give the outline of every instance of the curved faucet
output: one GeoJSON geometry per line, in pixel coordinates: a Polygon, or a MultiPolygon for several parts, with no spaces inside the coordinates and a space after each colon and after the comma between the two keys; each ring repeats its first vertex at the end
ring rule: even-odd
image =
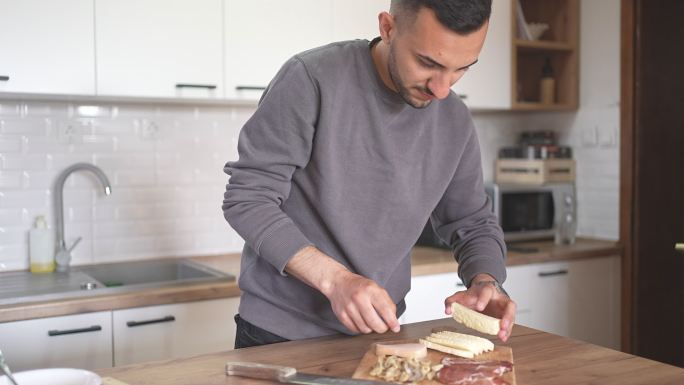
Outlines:
{"type": "Polygon", "coordinates": [[[54,192],[55,219],[57,242],[57,248],[55,258],[57,265],[57,271],[63,272],[68,271],[71,258],[71,252],[82,239],[80,236],[68,249],[66,243],[64,237],[63,197],[63,191],[65,182],[68,176],[75,171],[84,170],[90,171],[95,174],[102,184],[106,195],[111,195],[111,186],[107,177],[101,169],[94,165],[87,163],[76,163],[63,170],[58,176],[55,182],[54,192]]]}

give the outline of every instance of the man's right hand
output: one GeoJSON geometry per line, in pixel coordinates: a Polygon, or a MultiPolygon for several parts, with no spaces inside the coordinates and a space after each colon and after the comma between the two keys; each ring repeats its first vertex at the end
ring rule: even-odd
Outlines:
{"type": "Polygon", "coordinates": [[[397,333],[400,329],[396,314],[396,307],[386,290],[373,281],[357,274],[346,271],[335,275],[329,287],[322,291],[330,301],[334,312],[338,319],[349,329],[353,332],[367,334],[372,332],[383,333],[389,329],[397,333]]]}
{"type": "Polygon", "coordinates": [[[396,315],[396,307],[386,290],[373,281],[362,276],[351,272],[341,264],[314,247],[310,246],[299,251],[288,263],[285,268],[286,272],[320,291],[329,299],[334,313],[343,325],[355,333],[385,333],[388,329],[396,332],[401,330],[396,315]]]}

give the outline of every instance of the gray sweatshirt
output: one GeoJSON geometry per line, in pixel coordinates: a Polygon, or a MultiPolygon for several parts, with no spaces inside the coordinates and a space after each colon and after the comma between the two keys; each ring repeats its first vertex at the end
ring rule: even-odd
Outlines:
{"type": "MultiPolygon", "coordinates": [[[[339,333],[352,333],[337,320],[326,297],[283,271],[292,256],[307,245],[313,245],[354,272],[373,280],[386,289],[401,315],[405,308],[403,298],[410,289],[410,251],[429,218],[439,236],[453,247],[461,279],[468,284],[477,273],[489,273],[502,283],[505,278],[505,243],[483,188],[480,151],[472,120],[466,107],[453,93],[445,100],[435,100],[425,109],[414,109],[384,85],[373,64],[368,40],[335,43],[304,52],[286,62],[266,90],[253,116],[246,122],[239,136],[239,161],[227,163],[224,170],[230,177],[222,206],[225,218],[244,240],[239,285],[242,292],[239,311],[242,318],[257,326],[288,339],[301,339],[339,333]]],[[[434,298],[435,303],[442,303],[445,298],[434,298]]]]}

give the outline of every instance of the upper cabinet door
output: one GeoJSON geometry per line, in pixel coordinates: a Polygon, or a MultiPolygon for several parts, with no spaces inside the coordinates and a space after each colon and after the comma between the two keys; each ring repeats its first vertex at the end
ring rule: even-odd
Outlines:
{"type": "Polygon", "coordinates": [[[389,11],[390,0],[333,0],[333,40],[337,41],[357,39],[366,39],[371,40],[379,35],[379,28],[378,15],[383,11],[389,11]]]}
{"type": "Polygon", "coordinates": [[[2,50],[0,57],[0,92],[22,92],[33,93],[93,95],[95,87],[93,0],[0,0],[0,46],[2,50]]]}
{"type": "Polygon", "coordinates": [[[511,41],[512,21],[512,1],[506,0],[494,0],[492,4],[492,12],[485,43],[476,64],[467,71],[464,75],[452,88],[464,101],[471,109],[511,109],[511,87],[512,81],[511,72],[511,55],[512,45],[511,41]]]}
{"type": "Polygon", "coordinates": [[[97,82],[97,94],[102,95],[121,95],[130,96],[222,98],[222,0],[96,0],[97,82]]]}
{"type": "Polygon", "coordinates": [[[225,0],[225,50],[226,96],[232,98],[259,99],[262,88],[267,86],[282,65],[293,55],[306,50],[332,42],[332,0],[301,0],[293,1],[271,0],[225,0]]]}

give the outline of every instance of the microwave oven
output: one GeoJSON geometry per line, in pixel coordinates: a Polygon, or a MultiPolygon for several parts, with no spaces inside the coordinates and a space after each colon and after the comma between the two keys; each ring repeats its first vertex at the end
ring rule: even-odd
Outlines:
{"type": "Polygon", "coordinates": [[[574,183],[555,183],[536,186],[507,184],[488,184],[484,187],[492,202],[492,208],[504,233],[505,241],[510,242],[543,239],[555,239],[556,243],[574,243],[576,230],[576,200],[574,183]]]}
{"type": "MultiPolygon", "coordinates": [[[[492,209],[504,233],[504,238],[506,242],[552,239],[559,244],[569,244],[574,243],[576,231],[576,200],[574,183],[558,183],[535,186],[530,185],[496,184],[485,184],[485,189],[491,201],[492,209]]],[[[448,249],[451,248],[435,234],[429,220],[415,245],[422,246],[427,246],[448,249]]]]}

